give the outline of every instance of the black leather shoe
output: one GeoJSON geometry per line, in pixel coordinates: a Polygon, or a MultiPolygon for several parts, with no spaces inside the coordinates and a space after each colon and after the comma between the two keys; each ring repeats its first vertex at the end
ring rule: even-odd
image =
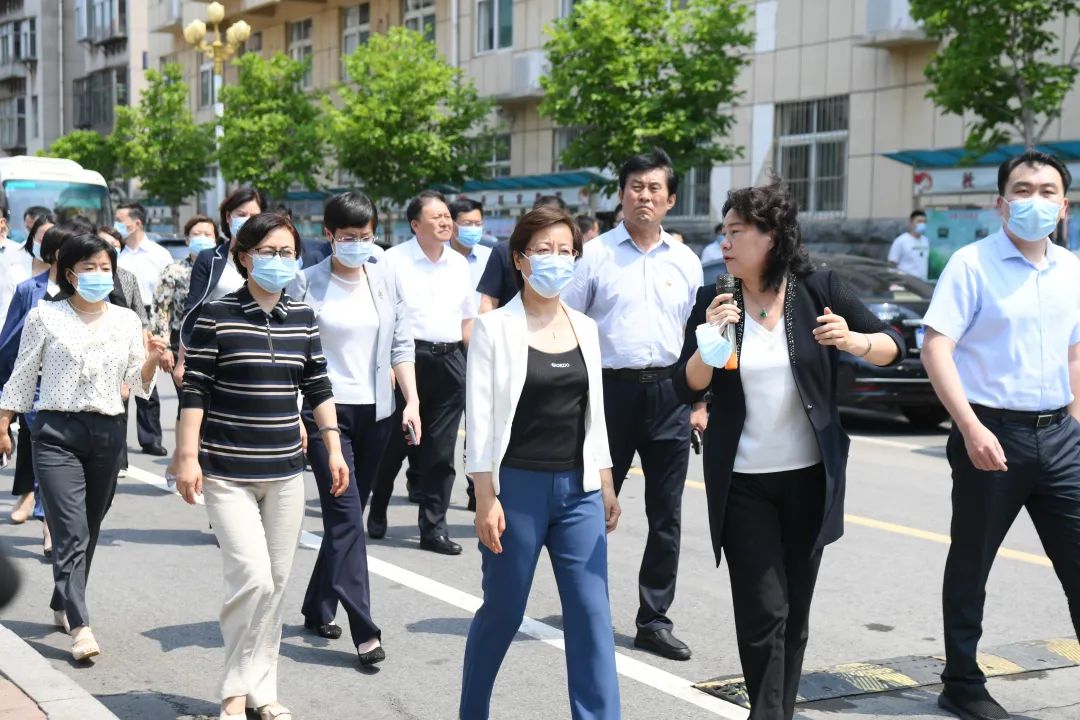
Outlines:
{"type": "Polygon", "coordinates": [[[364,667],[370,666],[381,662],[386,659],[386,653],[381,645],[365,653],[358,653],[359,664],[364,667]]]}
{"type": "Polygon", "coordinates": [[[635,647],[652,652],[666,658],[673,660],[685,661],[691,659],[691,650],[685,643],[677,639],[669,629],[664,628],[659,630],[651,630],[639,629],[634,642],[635,647]]]}
{"type": "Polygon", "coordinates": [[[304,625],[306,629],[314,631],[318,635],[323,638],[335,640],[340,638],[342,634],[342,628],[334,623],[320,624],[316,622],[305,619],[304,625]]]}
{"type": "Polygon", "coordinates": [[[938,706],[956,715],[963,720],[1007,720],[1012,717],[1003,707],[996,702],[984,687],[979,687],[961,690],[956,690],[946,686],[938,699],[938,706]]]}
{"type": "Polygon", "coordinates": [[[160,444],[150,444],[142,445],[142,452],[152,456],[163,457],[168,455],[168,451],[160,444]]]}
{"type": "Polygon", "coordinates": [[[421,538],[420,545],[421,549],[445,555],[459,555],[462,551],[462,547],[448,538],[447,534],[429,537],[421,538]]]}
{"type": "Polygon", "coordinates": [[[370,538],[375,539],[381,539],[385,537],[387,530],[387,519],[385,515],[377,515],[373,513],[369,513],[367,524],[367,531],[370,538]]]}

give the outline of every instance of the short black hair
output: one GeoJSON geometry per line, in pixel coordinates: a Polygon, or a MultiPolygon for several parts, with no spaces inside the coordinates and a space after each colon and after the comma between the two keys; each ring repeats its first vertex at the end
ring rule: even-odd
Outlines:
{"type": "Polygon", "coordinates": [[[580,258],[583,248],[582,234],[574,220],[565,210],[548,205],[543,205],[524,214],[518,221],[508,241],[508,246],[510,253],[510,266],[519,290],[524,288],[525,281],[521,272],[513,262],[513,254],[523,256],[532,238],[538,233],[560,224],[571,230],[573,247],[576,253],[576,257],[580,258]]]}
{"type": "Polygon", "coordinates": [[[238,233],[235,245],[232,251],[233,261],[242,278],[248,278],[247,271],[239,260],[239,254],[255,249],[272,231],[283,228],[289,230],[294,239],[296,257],[299,258],[302,252],[302,243],[298,232],[290,219],[281,213],[273,212],[263,212],[248,219],[238,233]]]}
{"type": "Polygon", "coordinates": [[[366,194],[356,191],[350,191],[333,196],[326,201],[324,208],[323,226],[332,233],[347,227],[363,228],[370,223],[373,231],[377,230],[379,221],[377,208],[366,194]]]}
{"type": "Polygon", "coordinates": [[[63,224],[72,226],[72,228],[80,233],[91,233],[96,232],[96,226],[90,219],[83,215],[75,215],[69,219],[63,224]]]}
{"type": "Polygon", "coordinates": [[[713,230],[714,234],[718,235],[723,233],[723,223],[722,221],[719,223],[717,223],[713,230]]]}
{"type": "Polygon", "coordinates": [[[44,215],[51,215],[52,211],[48,208],[43,206],[30,206],[24,211],[23,216],[24,220],[28,217],[33,217],[35,220],[44,215]]]}
{"type": "Polygon", "coordinates": [[[117,253],[112,246],[93,232],[75,232],[64,240],[58,251],[56,280],[60,290],[57,300],[71,298],[77,291],[66,276],[68,271],[74,272],[75,265],[101,252],[106,252],[110,258],[114,280],[114,285],[117,268],[117,253]]]}
{"type": "Polygon", "coordinates": [[[183,228],[183,232],[185,237],[189,235],[194,226],[205,223],[209,223],[213,228],[215,242],[220,244],[220,239],[217,222],[207,215],[203,214],[196,214],[187,220],[183,228]]]}
{"type": "Polygon", "coordinates": [[[1061,177],[1063,186],[1063,192],[1069,192],[1072,178],[1071,173],[1063,162],[1055,156],[1036,150],[1027,150],[1022,154],[1004,161],[998,168],[998,194],[1004,196],[1008,180],[1014,170],[1022,165],[1034,166],[1039,165],[1046,165],[1055,169],[1061,177]]]}
{"type": "Polygon", "coordinates": [[[446,204],[446,200],[443,194],[435,190],[424,190],[411,200],[406,209],[406,217],[409,224],[419,219],[424,206],[433,201],[439,201],[446,204]]]}
{"type": "Polygon", "coordinates": [[[293,212],[291,208],[283,203],[279,203],[269,210],[286,216],[291,220],[293,216],[293,212]]]}
{"type": "Polygon", "coordinates": [[[47,213],[36,218],[29,231],[26,244],[31,245],[35,235],[42,226],[46,224],[56,225],[56,217],[50,212],[47,213]]]}
{"type": "Polygon", "coordinates": [[[97,234],[102,235],[102,234],[110,236],[114,239],[123,247],[123,238],[114,227],[106,226],[101,226],[96,229],[97,234]]]}
{"type": "Polygon", "coordinates": [[[771,185],[764,187],[749,187],[731,191],[723,206],[721,214],[726,217],[729,211],[733,211],[745,222],[756,227],[760,232],[771,234],[774,242],[768,253],[761,281],[768,287],[778,292],[787,274],[802,276],[812,271],[813,267],[803,242],[796,203],[777,178],[771,185]]]}
{"type": "Polygon", "coordinates": [[[231,238],[231,231],[227,216],[239,207],[251,201],[255,201],[259,207],[260,213],[265,211],[269,208],[265,197],[258,189],[248,186],[244,186],[236,189],[223,200],[219,208],[220,216],[220,229],[225,236],[231,238]]]}
{"type": "Polygon", "coordinates": [[[127,210],[129,217],[133,220],[138,220],[145,231],[148,217],[147,209],[141,204],[137,202],[126,202],[117,206],[117,210],[127,210]]]}
{"type": "Polygon", "coordinates": [[[567,204],[559,195],[538,195],[534,201],[532,209],[536,209],[542,207],[552,207],[563,211],[567,211],[567,204]]]}
{"type": "Polygon", "coordinates": [[[909,217],[909,221],[914,220],[919,217],[926,219],[927,215],[925,211],[920,209],[916,209],[910,213],[909,217]]]}
{"type": "Polygon", "coordinates": [[[482,216],[484,211],[483,203],[474,199],[466,197],[461,197],[451,202],[448,207],[453,220],[456,220],[460,214],[466,213],[479,210],[482,216]]]}
{"type": "Polygon", "coordinates": [[[77,229],[67,222],[66,224],[60,225],[54,225],[47,230],[42,237],[40,254],[43,261],[50,264],[57,262],[59,251],[66,241],[73,237],[84,233],[81,229],[77,229]]]}
{"type": "Polygon", "coordinates": [[[598,223],[595,217],[585,214],[576,216],[575,221],[579,229],[583,234],[591,231],[597,227],[598,223]]]}
{"type": "Polygon", "coordinates": [[[624,189],[630,175],[658,169],[663,169],[666,173],[666,184],[669,195],[676,195],[678,188],[678,176],[675,170],[671,159],[662,148],[654,148],[651,152],[636,155],[627,160],[622,166],[619,173],[619,188],[620,192],[624,189]]]}

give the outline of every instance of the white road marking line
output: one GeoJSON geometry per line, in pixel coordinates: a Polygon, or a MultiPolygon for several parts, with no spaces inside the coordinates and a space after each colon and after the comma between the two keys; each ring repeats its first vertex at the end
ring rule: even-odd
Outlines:
{"type": "MultiPolygon", "coordinates": [[[[695,689],[689,681],[620,652],[616,652],[616,668],[620,674],[724,718],[732,720],[746,720],[748,713],[742,708],[695,689]]],[[[369,555],[368,560],[369,572],[456,607],[470,613],[475,613],[483,603],[481,599],[452,587],[369,555]]],[[[519,632],[565,652],[564,636],[561,630],[526,616],[519,628],[519,632]]],[[[301,535],[300,546],[318,550],[321,544],[321,535],[305,531],[301,535]]]]}
{"type": "MultiPolygon", "coordinates": [[[[740,707],[695,689],[692,682],[617,651],[616,668],[620,674],[712,713],[727,720],[746,720],[748,713],[740,707]]],[[[372,556],[368,554],[369,572],[474,614],[482,603],[481,599],[452,587],[372,556]]],[[[518,631],[566,652],[562,631],[556,628],[525,616],[518,631]]],[[[174,495],[163,478],[145,470],[129,466],[127,477],[147,484],[174,495]]],[[[304,530],[299,543],[301,547],[317,550],[321,544],[321,536],[304,530]]]]}

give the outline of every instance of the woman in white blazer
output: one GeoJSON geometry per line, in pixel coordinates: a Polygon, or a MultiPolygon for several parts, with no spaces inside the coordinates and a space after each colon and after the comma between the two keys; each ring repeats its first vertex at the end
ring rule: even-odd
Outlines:
{"type": "Polygon", "coordinates": [[[562,600],[570,701],[573,720],[614,720],[621,717],[607,581],[607,533],[615,529],[620,512],[613,486],[604,412],[598,332],[594,321],[562,304],[558,296],[570,280],[582,247],[581,233],[568,213],[554,208],[538,208],[522,217],[508,242],[521,293],[504,307],[477,318],[468,355],[466,394],[467,439],[466,472],[476,481],[476,527],[482,555],[484,602],[471,623],[465,654],[460,712],[461,720],[486,720],[496,674],[523,617],[539,552],[547,546],[562,600]]]}

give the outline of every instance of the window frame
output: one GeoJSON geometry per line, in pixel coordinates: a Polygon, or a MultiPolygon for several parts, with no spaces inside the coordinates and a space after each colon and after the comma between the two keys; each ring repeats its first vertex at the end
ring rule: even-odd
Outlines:
{"type": "Polygon", "coordinates": [[[805,183],[805,202],[798,196],[799,217],[817,219],[833,219],[846,217],[850,127],[850,97],[842,95],[777,104],[774,126],[775,155],[774,164],[777,174],[788,183],[805,183]],[[806,177],[791,178],[785,167],[785,152],[796,148],[807,148],[806,177]],[[842,172],[838,175],[822,175],[819,171],[822,150],[826,146],[839,146],[839,157],[842,172]],[[839,190],[839,206],[822,209],[824,199],[819,197],[820,183],[837,181],[839,190]],[[785,111],[794,112],[805,110],[810,127],[784,134],[785,111]],[[822,113],[842,107],[845,128],[820,129],[822,113]],[[832,109],[826,104],[834,104],[832,109]]]}
{"type": "Polygon", "coordinates": [[[514,8],[512,0],[475,0],[474,12],[475,20],[475,43],[474,52],[475,56],[480,56],[512,50],[514,46],[514,24],[513,20],[514,8]],[[489,29],[485,30],[481,28],[482,12],[482,6],[487,6],[491,25],[489,29]],[[509,38],[504,45],[504,39],[502,34],[504,13],[508,11],[509,15],[509,22],[508,26],[509,38]],[[482,47],[481,43],[488,34],[491,47],[482,47]]]}
{"type": "Polygon", "coordinates": [[[421,33],[426,38],[433,43],[436,39],[436,27],[437,23],[436,0],[402,0],[402,25],[407,28],[421,33]],[[430,33],[427,32],[428,22],[424,22],[430,17],[430,33]]]}
{"type": "Polygon", "coordinates": [[[348,80],[345,64],[345,57],[353,52],[370,39],[371,33],[371,17],[370,2],[361,2],[353,5],[342,7],[340,15],[341,43],[339,50],[340,60],[339,64],[340,78],[343,82],[348,80]],[[357,23],[351,26],[347,24],[349,11],[357,10],[359,15],[357,23]],[[356,37],[356,44],[352,51],[346,52],[347,40],[356,37]],[[364,15],[360,10],[365,7],[367,8],[366,21],[364,15]]]}
{"type": "Polygon", "coordinates": [[[314,24],[311,17],[286,24],[286,54],[291,58],[298,61],[303,61],[310,58],[311,62],[301,82],[301,90],[310,90],[313,86],[314,54],[314,24]],[[294,36],[294,31],[306,26],[306,36],[297,40],[294,36]]]}

